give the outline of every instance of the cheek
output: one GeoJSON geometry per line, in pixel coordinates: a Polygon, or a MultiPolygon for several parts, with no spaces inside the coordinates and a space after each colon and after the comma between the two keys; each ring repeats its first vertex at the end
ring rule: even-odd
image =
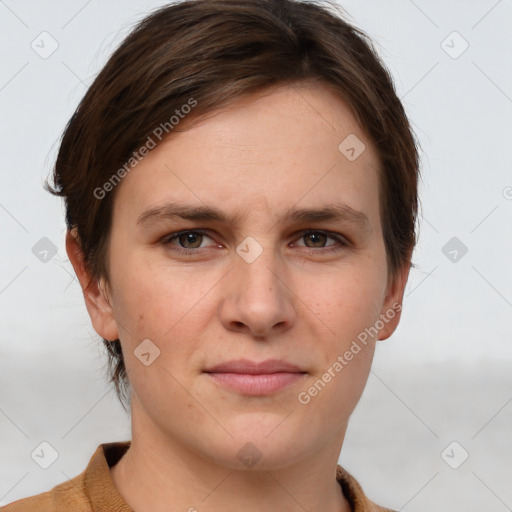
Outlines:
{"type": "Polygon", "coordinates": [[[328,337],[333,343],[324,340],[322,347],[322,364],[312,386],[306,392],[313,406],[327,414],[342,418],[348,418],[360,398],[367,381],[375,349],[375,336],[371,329],[379,318],[386,287],[385,258],[374,259],[367,258],[362,265],[343,268],[335,276],[331,274],[320,279],[323,293],[317,293],[313,301],[320,305],[319,316],[334,334],[330,333],[328,337]]]}
{"type": "MultiPolygon", "coordinates": [[[[208,319],[206,308],[208,304],[206,295],[209,288],[204,281],[195,283],[191,280],[192,272],[179,273],[159,265],[153,265],[130,258],[122,262],[112,274],[112,282],[117,285],[114,291],[114,315],[118,323],[125,364],[128,372],[132,390],[143,403],[152,403],[155,408],[166,406],[158,403],[156,397],[169,396],[180,397],[183,408],[193,407],[193,400],[181,387],[183,368],[191,366],[191,358],[201,341],[201,334],[208,319]],[[148,338],[159,350],[157,357],[147,366],[137,357],[139,345],[148,338]]],[[[157,352],[149,345],[152,359],[157,352]]]]}
{"type": "Polygon", "coordinates": [[[315,280],[315,292],[310,298],[310,303],[316,306],[312,308],[330,329],[332,335],[342,344],[356,337],[360,332],[374,323],[378,319],[382,305],[385,289],[385,275],[368,266],[356,271],[352,267],[334,274],[330,274],[315,280]]]}
{"type": "MultiPolygon", "coordinates": [[[[353,411],[361,396],[368,378],[375,349],[375,339],[369,330],[378,318],[380,307],[381,287],[375,285],[371,279],[363,280],[346,276],[338,284],[326,281],[324,300],[318,303],[324,308],[317,313],[323,324],[329,326],[329,331],[322,340],[317,340],[311,347],[317,354],[318,365],[315,373],[308,383],[308,387],[301,390],[303,394],[298,399],[299,403],[316,411],[309,416],[312,428],[325,429],[324,421],[326,417],[339,418],[339,423],[333,422],[330,427],[332,435],[336,433],[353,411]]],[[[320,295],[317,300],[322,300],[320,295]]]]}
{"type": "Polygon", "coordinates": [[[126,327],[140,332],[146,328],[155,333],[159,332],[159,327],[169,329],[172,325],[172,320],[186,310],[187,298],[193,293],[192,289],[187,290],[178,273],[171,276],[169,271],[162,266],[153,264],[139,254],[133,252],[127,256],[123,257],[112,255],[112,260],[118,262],[112,270],[112,281],[115,287],[114,303],[116,316],[126,321],[126,327]]]}
{"type": "Polygon", "coordinates": [[[198,272],[191,267],[178,272],[166,264],[149,262],[140,255],[121,260],[112,273],[112,282],[114,286],[114,315],[118,325],[123,345],[132,350],[144,339],[151,339],[161,350],[161,362],[174,366],[182,359],[192,352],[200,339],[200,334],[210,320],[212,289],[218,279],[209,280],[207,274],[198,279],[198,272]],[[172,362],[167,355],[172,342],[172,362]]]}

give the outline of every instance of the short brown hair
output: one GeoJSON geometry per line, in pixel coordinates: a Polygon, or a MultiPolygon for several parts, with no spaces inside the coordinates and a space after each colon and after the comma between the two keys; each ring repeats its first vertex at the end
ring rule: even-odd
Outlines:
{"type": "MultiPolygon", "coordinates": [[[[417,143],[389,73],[365,33],[345,21],[340,8],[330,2],[286,0],[187,0],[161,7],[139,22],[111,56],[86,93],[64,130],[53,174],[53,185],[45,184],[46,190],[65,199],[67,228],[76,230],[86,265],[92,279],[104,278],[108,284],[107,254],[115,191],[98,197],[98,190],[111,190],[103,187],[116,176],[120,179],[135,151],[154,135],[156,126],[169,126],[170,115],[194,98],[195,106],[186,121],[211,113],[241,97],[274,85],[290,85],[306,81],[330,86],[350,107],[361,127],[373,143],[381,164],[379,183],[381,218],[390,275],[409,262],[416,241],[417,185],[419,176],[417,143]]],[[[119,340],[110,341],[103,339],[107,351],[109,376],[123,405],[129,386],[119,340]]]]}

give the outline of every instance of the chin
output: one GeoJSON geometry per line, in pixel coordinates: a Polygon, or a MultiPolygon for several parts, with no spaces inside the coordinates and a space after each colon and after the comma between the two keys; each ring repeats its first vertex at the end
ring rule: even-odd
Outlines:
{"type": "Polygon", "coordinates": [[[283,445],[277,446],[273,443],[267,442],[263,447],[262,443],[254,443],[251,441],[242,441],[239,445],[236,443],[229,447],[229,451],[222,449],[218,457],[215,457],[216,464],[230,470],[241,471],[251,471],[255,472],[264,471],[275,471],[287,468],[301,459],[302,451],[298,449],[297,444],[292,442],[288,445],[283,445]],[[236,445],[237,449],[233,450],[236,445]]]}
{"type": "MultiPolygon", "coordinates": [[[[310,446],[307,445],[309,436],[313,433],[304,424],[301,429],[287,414],[254,414],[241,415],[225,427],[234,437],[223,436],[221,446],[217,446],[215,459],[218,464],[233,470],[269,471],[282,469],[289,466],[315,450],[313,439],[310,446]]],[[[209,450],[213,447],[210,443],[209,450]]]]}

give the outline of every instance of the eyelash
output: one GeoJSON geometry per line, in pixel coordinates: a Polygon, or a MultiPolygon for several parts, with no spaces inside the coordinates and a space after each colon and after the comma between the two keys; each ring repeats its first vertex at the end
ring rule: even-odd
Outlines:
{"type": "MultiPolygon", "coordinates": [[[[308,247],[303,247],[309,254],[317,253],[320,251],[324,253],[329,253],[341,250],[349,246],[349,242],[345,238],[340,235],[322,230],[305,230],[298,233],[300,234],[299,239],[302,238],[308,234],[316,233],[320,233],[337,241],[341,245],[336,245],[316,248],[308,247]]],[[[191,233],[198,234],[211,238],[207,233],[199,229],[200,230],[187,230],[171,233],[165,236],[161,241],[164,246],[172,246],[172,250],[178,253],[186,255],[191,255],[198,252],[201,248],[189,249],[176,246],[173,246],[172,241],[178,238],[182,235],[191,233]]]]}

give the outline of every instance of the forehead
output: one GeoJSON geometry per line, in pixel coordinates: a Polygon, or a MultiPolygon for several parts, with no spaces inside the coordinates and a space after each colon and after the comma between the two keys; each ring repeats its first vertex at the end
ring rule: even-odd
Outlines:
{"type": "Polygon", "coordinates": [[[379,221],[378,204],[378,162],[371,143],[357,122],[346,103],[329,88],[319,84],[283,86],[269,89],[240,99],[197,122],[188,126],[186,118],[169,137],[147,155],[123,180],[116,191],[115,214],[130,216],[133,223],[144,209],[165,201],[187,200],[224,209],[228,215],[241,215],[244,211],[276,213],[299,203],[303,207],[344,202],[354,209],[365,210],[365,214],[375,222],[379,221]]]}

